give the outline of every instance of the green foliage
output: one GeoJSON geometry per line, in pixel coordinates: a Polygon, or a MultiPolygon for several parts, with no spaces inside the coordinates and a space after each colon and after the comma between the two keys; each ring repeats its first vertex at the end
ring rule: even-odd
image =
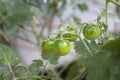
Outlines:
{"type": "Polygon", "coordinates": [[[82,24],[80,23],[81,21],[78,17],[74,16],[73,18],[74,22],[78,25],[82,24]]]}
{"type": "Polygon", "coordinates": [[[82,3],[78,4],[78,6],[79,10],[83,11],[87,11],[88,9],[88,8],[87,4],[83,3],[82,3]]]}
{"type": "MultiPolygon", "coordinates": [[[[82,41],[81,40],[74,43],[74,46],[75,44],[74,48],[76,52],[77,53],[81,55],[85,58],[90,57],[89,53],[82,41]]],[[[97,44],[95,41],[88,42],[88,41],[84,39],[85,42],[88,47],[92,53],[93,54],[97,54],[95,53],[99,52],[100,46],[98,45],[97,44]]]]}
{"type": "Polygon", "coordinates": [[[45,60],[47,60],[52,64],[57,64],[58,62],[58,60],[60,56],[55,53],[54,52],[50,53],[43,52],[42,54],[42,58],[45,60]]]}
{"type": "Polygon", "coordinates": [[[48,70],[47,73],[48,77],[56,77],[52,70],[48,70]]]}
{"type": "Polygon", "coordinates": [[[20,64],[21,59],[19,55],[14,53],[12,49],[4,45],[0,44],[0,56],[1,54],[0,59],[0,66],[3,67],[1,66],[12,65],[10,66],[17,65],[19,62],[20,64]]]}
{"type": "Polygon", "coordinates": [[[4,79],[7,78],[11,76],[9,71],[4,71],[0,73],[0,79],[4,79]]]}
{"type": "Polygon", "coordinates": [[[90,58],[85,60],[85,62],[86,66],[85,64],[87,71],[88,75],[87,73],[87,80],[119,80],[120,78],[117,77],[117,78],[114,76],[118,76],[119,71],[118,70],[120,67],[119,63],[120,65],[120,58],[118,53],[116,54],[117,53],[113,54],[115,53],[103,52],[101,52],[97,54],[90,58]]]}
{"type": "MultiPolygon", "coordinates": [[[[116,22],[120,22],[120,19],[116,13],[113,13],[109,12],[108,15],[108,17],[115,21],[116,22]]],[[[102,15],[100,16],[105,17],[106,15],[106,10],[104,8],[99,15],[102,15]]]]}
{"type": "Polygon", "coordinates": [[[23,75],[27,74],[27,69],[23,66],[17,66],[15,69],[15,73],[19,75],[23,75]]]}
{"type": "Polygon", "coordinates": [[[77,53],[83,56],[84,57],[88,57],[89,55],[88,51],[87,50],[81,40],[79,41],[77,41],[74,43],[75,47],[74,48],[76,52],[77,53]]]}
{"type": "Polygon", "coordinates": [[[31,20],[32,20],[32,17],[37,14],[39,13],[37,12],[41,13],[40,12],[37,8],[35,8],[31,5],[29,5],[21,0],[11,0],[13,1],[7,0],[4,0],[0,1],[0,23],[4,24],[4,27],[5,25],[7,32],[8,30],[11,34],[15,34],[19,31],[19,27],[20,27],[25,24],[31,20]]]}
{"type": "Polygon", "coordinates": [[[75,60],[70,67],[68,71],[68,73],[65,80],[80,80],[82,78],[82,74],[83,72],[82,71],[84,68],[82,59],[78,58],[80,59],[75,60]]]}
{"type": "Polygon", "coordinates": [[[37,74],[39,70],[40,66],[44,65],[43,64],[41,60],[33,60],[33,63],[29,65],[28,71],[29,69],[30,73],[35,74],[37,74]]]}
{"type": "Polygon", "coordinates": [[[117,39],[108,41],[107,43],[102,46],[103,51],[104,50],[113,51],[120,51],[120,38],[117,39]]]}

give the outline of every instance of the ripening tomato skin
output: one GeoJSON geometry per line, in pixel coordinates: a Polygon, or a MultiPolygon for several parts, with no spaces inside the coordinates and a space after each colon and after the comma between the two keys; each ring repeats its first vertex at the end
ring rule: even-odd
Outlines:
{"type": "Polygon", "coordinates": [[[101,32],[100,28],[99,27],[99,26],[92,24],[90,25],[86,25],[83,29],[83,34],[85,38],[89,40],[93,40],[100,36],[101,32]]]}
{"type": "Polygon", "coordinates": [[[77,40],[78,37],[74,35],[79,35],[78,29],[72,26],[68,26],[66,30],[66,33],[62,36],[67,40],[68,40],[72,42],[77,40]]]}
{"type": "Polygon", "coordinates": [[[58,40],[55,41],[54,49],[55,53],[61,56],[64,56],[68,54],[71,50],[71,45],[70,41],[62,39],[58,40]]]}
{"type": "Polygon", "coordinates": [[[49,52],[47,53],[52,52],[54,51],[54,41],[51,39],[45,39],[42,43],[42,51],[45,52],[49,52]]]}

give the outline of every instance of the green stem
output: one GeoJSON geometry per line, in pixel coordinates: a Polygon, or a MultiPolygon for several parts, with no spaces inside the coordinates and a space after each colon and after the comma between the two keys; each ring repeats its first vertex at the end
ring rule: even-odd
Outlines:
{"type": "Polygon", "coordinates": [[[87,45],[85,41],[79,36],[79,38],[82,42],[91,56],[93,56],[93,55],[90,49],[87,45]]]}
{"type": "Polygon", "coordinates": [[[51,67],[51,71],[56,75],[57,79],[55,80],[62,80],[57,72],[52,68],[51,67]]]}
{"type": "Polygon", "coordinates": [[[111,0],[109,1],[116,5],[120,7],[120,2],[118,2],[114,0],[111,0]]]}
{"type": "Polygon", "coordinates": [[[22,37],[18,35],[16,35],[14,36],[22,40],[23,40],[32,44],[36,44],[36,43],[27,38],[22,37]]]}
{"type": "Polygon", "coordinates": [[[84,75],[85,77],[86,71],[87,70],[83,70],[82,72],[72,79],[73,80],[77,80],[83,77],[84,75]]]}
{"type": "Polygon", "coordinates": [[[43,77],[47,66],[53,55],[53,53],[49,58],[45,65],[44,66],[42,74],[43,77]]]}
{"type": "Polygon", "coordinates": [[[17,78],[15,79],[18,80],[30,78],[34,78],[42,80],[43,79],[39,76],[35,76],[37,75],[33,76],[30,76],[17,78]]]}
{"type": "MultiPolygon", "coordinates": [[[[84,40],[79,36],[78,37],[82,42],[86,48],[88,52],[92,57],[93,55],[93,54],[88,46],[84,40]]],[[[86,23],[84,23],[81,27],[81,29],[79,33],[80,35],[83,30],[85,24],[86,26],[86,23]]]]}
{"type": "Polygon", "coordinates": [[[68,64],[65,64],[62,69],[58,72],[60,76],[68,67],[68,64]]]}
{"type": "Polygon", "coordinates": [[[108,0],[106,0],[106,23],[108,26],[108,4],[109,4],[108,0]]]}

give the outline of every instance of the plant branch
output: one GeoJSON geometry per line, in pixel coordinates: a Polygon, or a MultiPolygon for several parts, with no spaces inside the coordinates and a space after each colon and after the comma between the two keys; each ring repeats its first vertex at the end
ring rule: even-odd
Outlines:
{"type": "Polygon", "coordinates": [[[108,6],[109,2],[110,1],[106,0],[106,12],[105,10],[106,16],[106,23],[108,26],[108,6]]]}
{"type": "Polygon", "coordinates": [[[93,56],[93,55],[90,49],[84,40],[79,36],[79,38],[82,42],[91,56],[93,56]]]}
{"type": "Polygon", "coordinates": [[[34,78],[42,80],[41,76],[33,75],[34,76],[29,76],[17,78],[15,79],[18,80],[30,78],[34,78]]]}
{"type": "MultiPolygon", "coordinates": [[[[88,46],[84,40],[79,36],[78,37],[82,42],[91,56],[93,56],[93,54],[88,46]]],[[[86,26],[86,23],[83,23],[82,27],[81,25],[81,29],[79,33],[80,35],[83,30],[85,24],[86,26]]]]}
{"type": "Polygon", "coordinates": [[[115,0],[110,0],[110,2],[111,2],[117,6],[119,6],[120,8],[120,2],[118,2],[115,0]]]}
{"type": "Polygon", "coordinates": [[[14,36],[16,37],[27,42],[34,44],[36,44],[36,43],[26,38],[16,35],[14,36]]]}

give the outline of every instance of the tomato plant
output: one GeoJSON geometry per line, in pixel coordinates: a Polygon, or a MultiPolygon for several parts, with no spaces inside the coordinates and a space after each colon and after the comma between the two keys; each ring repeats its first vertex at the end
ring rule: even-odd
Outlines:
{"type": "MultiPolygon", "coordinates": [[[[20,5],[16,0],[17,4],[14,4],[16,2],[9,2],[9,0],[1,0],[0,3],[0,9],[6,12],[0,12],[0,15],[2,15],[2,21],[0,21],[0,25],[2,29],[0,29],[0,33],[3,37],[4,36],[3,32],[7,32],[5,31],[8,29],[3,27],[8,25],[10,26],[16,25],[15,26],[19,24],[20,28],[33,32],[36,38],[35,46],[42,47],[42,53],[44,54],[41,54],[42,59],[37,59],[33,60],[31,64],[28,67],[20,66],[21,59],[20,55],[16,54],[12,49],[4,45],[0,45],[0,80],[5,80],[9,78],[11,78],[9,80],[82,80],[83,76],[87,80],[120,80],[120,49],[120,34],[116,34],[110,33],[108,31],[108,18],[110,14],[109,15],[108,9],[108,5],[110,2],[116,4],[114,5],[120,6],[120,3],[115,0],[106,0],[105,9],[101,12],[100,13],[94,21],[88,22],[84,22],[80,21],[76,16],[74,20],[75,22],[74,26],[69,26],[66,28],[63,27],[63,30],[59,30],[54,33],[52,33],[56,35],[55,36],[50,36],[51,35],[52,35],[51,32],[48,38],[44,40],[39,38],[41,34],[36,31],[33,27],[29,28],[22,25],[19,23],[24,23],[25,21],[23,17],[29,18],[27,16],[23,16],[23,14],[27,14],[27,12],[26,11],[31,12],[31,11],[30,7],[26,7],[25,11],[24,11],[22,7],[23,7],[27,6],[29,4],[33,4],[29,1],[31,0],[26,0],[20,1],[20,5]],[[72,46],[74,46],[75,52],[78,55],[77,58],[72,66],[66,65],[68,64],[62,65],[63,67],[60,71],[56,71],[55,66],[59,60],[61,56],[63,57],[69,54],[71,50],[72,46]],[[23,11],[19,15],[19,10],[15,7],[16,5],[20,7],[22,5],[21,4],[25,5],[23,6],[18,9],[23,11]],[[17,20],[17,17],[14,18],[15,14],[16,16],[21,15],[23,19],[17,20]],[[64,79],[61,76],[65,69],[68,73],[64,75],[64,79]],[[10,11],[14,9],[14,7],[16,11],[12,11],[15,13],[10,13],[9,15],[9,12],[6,13],[7,10],[10,11]],[[50,68],[47,68],[48,64],[50,64],[50,68]],[[28,4],[23,4],[23,2],[25,2],[28,4]],[[11,25],[9,23],[13,23],[15,24],[11,25]],[[15,20],[12,20],[9,22],[10,19],[13,19],[15,20]],[[43,61],[44,60],[47,62],[43,63],[43,61]],[[42,44],[41,40],[43,40],[42,44]],[[71,46],[71,42],[72,40],[72,44],[71,46]],[[37,44],[41,43],[41,45],[37,44]],[[8,5],[9,3],[10,7],[8,5]],[[5,67],[6,69],[3,68],[5,67]]],[[[58,14],[60,7],[63,11],[63,7],[66,8],[65,2],[66,4],[67,0],[60,0],[64,2],[63,4],[58,4],[58,0],[51,0],[54,2],[53,3],[50,1],[47,3],[47,0],[44,0],[45,3],[48,4],[53,7],[55,8],[53,9],[47,7],[48,11],[46,11],[46,12],[44,18],[45,16],[46,23],[51,26],[50,24],[52,20],[51,19],[54,15],[51,15],[52,13],[56,13],[58,14]],[[51,12],[49,17],[46,13],[51,12]],[[48,18],[50,19],[48,20],[46,19],[48,18]]],[[[35,5],[37,3],[41,3],[37,0],[38,2],[35,0],[34,5],[35,7],[39,5],[35,5]]],[[[21,38],[27,41],[32,42],[26,38],[25,38],[21,38]]],[[[43,10],[45,8],[41,8],[43,12],[46,10],[43,10]]],[[[69,1],[67,5],[71,4],[69,2],[70,0],[69,1]]],[[[82,5],[78,5],[79,8],[82,5]]],[[[30,13],[29,15],[30,15],[34,13],[30,13]]],[[[112,17],[113,19],[113,14],[112,17]]]]}

